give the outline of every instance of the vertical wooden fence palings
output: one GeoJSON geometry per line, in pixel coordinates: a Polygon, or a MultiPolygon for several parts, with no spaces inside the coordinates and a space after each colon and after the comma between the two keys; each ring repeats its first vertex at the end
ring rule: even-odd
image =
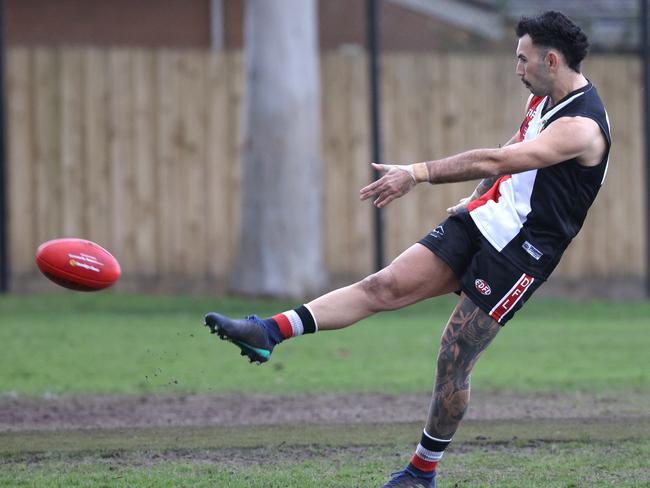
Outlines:
{"type": "MultiPolygon", "coordinates": [[[[95,240],[112,250],[124,265],[124,289],[224,290],[233,259],[238,225],[243,89],[242,53],[169,50],[17,47],[9,49],[7,60],[10,248],[13,289],[26,289],[40,281],[32,259],[37,245],[48,238],[75,235],[95,240]]],[[[505,141],[519,127],[527,94],[514,74],[512,56],[500,53],[481,56],[449,53],[414,54],[394,53],[382,58],[384,161],[402,163],[435,158],[474,147],[494,146],[505,141]]],[[[645,217],[640,119],[640,62],[632,56],[593,56],[585,64],[585,71],[598,88],[608,107],[614,140],[608,177],[580,235],[572,244],[556,273],[559,278],[639,279],[645,272],[645,217]]],[[[327,270],[338,281],[361,277],[372,270],[372,211],[369,203],[358,201],[358,189],[370,180],[367,62],[363,50],[346,49],[325,54],[321,61],[324,181],[323,218],[327,270]]],[[[386,211],[388,261],[445,217],[445,208],[472,191],[475,183],[434,186],[421,185],[406,199],[393,203],[386,211]]]]}

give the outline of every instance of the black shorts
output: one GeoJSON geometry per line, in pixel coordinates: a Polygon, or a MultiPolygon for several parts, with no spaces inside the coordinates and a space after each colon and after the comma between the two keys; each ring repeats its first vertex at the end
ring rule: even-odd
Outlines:
{"type": "Polygon", "coordinates": [[[503,326],[545,280],[533,277],[515,266],[505,258],[484,238],[467,212],[448,218],[419,241],[449,265],[459,280],[461,290],[481,309],[503,326]]]}

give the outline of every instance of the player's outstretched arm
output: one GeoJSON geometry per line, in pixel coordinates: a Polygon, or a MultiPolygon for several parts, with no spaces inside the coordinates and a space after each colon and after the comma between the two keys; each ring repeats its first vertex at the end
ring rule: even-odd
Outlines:
{"type": "MultiPolygon", "coordinates": [[[[376,197],[372,204],[380,208],[410,191],[418,182],[429,181],[429,175],[425,163],[407,165],[385,164],[372,164],[375,169],[383,173],[381,178],[361,189],[360,194],[361,201],[372,197],[376,197]]],[[[485,193],[494,183],[497,177],[490,177],[482,180],[470,197],[461,200],[459,204],[447,210],[451,212],[452,208],[458,213],[464,210],[469,202],[485,193]]],[[[518,131],[511,138],[505,145],[509,145],[518,141],[518,131]]]]}
{"type": "Polygon", "coordinates": [[[553,122],[534,139],[513,144],[497,149],[477,149],[439,160],[416,164],[426,165],[430,183],[436,184],[462,181],[517,173],[547,167],[576,157],[581,164],[588,166],[598,164],[606,147],[604,136],[595,121],[582,117],[566,117],[553,122]]]}
{"type": "Polygon", "coordinates": [[[434,184],[458,182],[518,173],[550,166],[576,157],[581,164],[588,166],[598,164],[606,148],[606,143],[599,127],[593,120],[581,117],[567,117],[555,121],[533,140],[520,142],[497,149],[475,149],[442,159],[408,165],[373,165],[376,169],[386,172],[380,179],[363,188],[360,192],[361,200],[375,197],[374,204],[380,208],[411,190],[416,183],[427,181],[434,184]]]}

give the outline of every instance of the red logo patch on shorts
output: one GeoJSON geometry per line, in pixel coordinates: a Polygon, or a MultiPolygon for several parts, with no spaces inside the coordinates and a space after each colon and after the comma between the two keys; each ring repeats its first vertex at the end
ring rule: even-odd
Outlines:
{"type": "Polygon", "coordinates": [[[481,294],[486,295],[490,295],[491,293],[491,289],[490,287],[484,280],[480,279],[476,279],[475,282],[475,286],[476,288],[481,294]]]}

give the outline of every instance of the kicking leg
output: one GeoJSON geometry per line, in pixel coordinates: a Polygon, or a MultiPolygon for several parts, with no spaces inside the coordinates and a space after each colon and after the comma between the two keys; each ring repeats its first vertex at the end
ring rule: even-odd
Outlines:
{"type": "Polygon", "coordinates": [[[457,290],[459,286],[457,279],[447,264],[421,244],[414,244],[395,259],[389,266],[352,285],[332,291],[306,304],[317,320],[319,330],[330,330],[346,327],[377,312],[398,309],[431,297],[443,295],[457,290]]]}
{"type": "Polygon", "coordinates": [[[458,280],[447,264],[421,244],[415,244],[398,256],[388,267],[352,285],[335,290],[293,310],[285,312],[264,320],[252,316],[244,320],[233,320],[220,314],[210,313],[206,315],[205,324],[214,333],[235,343],[251,361],[264,362],[268,360],[275,345],[288,338],[321,330],[331,330],[346,327],[376,312],[401,308],[424,299],[448,293],[458,289],[458,280]]]}

